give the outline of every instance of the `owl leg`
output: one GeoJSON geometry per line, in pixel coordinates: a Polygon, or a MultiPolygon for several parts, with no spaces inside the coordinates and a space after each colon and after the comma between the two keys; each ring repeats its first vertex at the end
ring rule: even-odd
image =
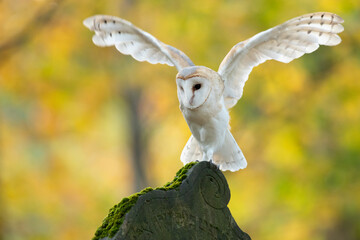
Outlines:
{"type": "Polygon", "coordinates": [[[203,156],[203,160],[201,161],[208,161],[214,165],[219,169],[220,169],[220,165],[214,162],[213,157],[213,151],[211,150],[206,150],[208,151],[204,151],[203,156]]]}
{"type": "Polygon", "coordinates": [[[213,160],[213,151],[210,149],[208,149],[204,151],[203,157],[203,161],[208,161],[212,162],[213,160]]]}

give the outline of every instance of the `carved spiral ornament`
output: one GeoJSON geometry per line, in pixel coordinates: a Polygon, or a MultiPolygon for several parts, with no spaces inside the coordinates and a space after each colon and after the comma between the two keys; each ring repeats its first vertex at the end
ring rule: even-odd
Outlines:
{"type": "Polygon", "coordinates": [[[200,186],[201,194],[205,202],[212,207],[218,209],[225,208],[227,205],[230,199],[230,191],[226,181],[223,175],[220,175],[213,171],[206,171],[206,175],[202,178],[200,186]]]}

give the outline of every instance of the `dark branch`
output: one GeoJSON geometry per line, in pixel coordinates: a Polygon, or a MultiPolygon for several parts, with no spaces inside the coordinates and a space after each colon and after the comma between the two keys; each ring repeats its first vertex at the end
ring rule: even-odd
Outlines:
{"type": "Polygon", "coordinates": [[[43,27],[50,22],[54,15],[58,7],[62,0],[56,0],[48,4],[44,4],[45,6],[38,10],[38,12],[34,15],[33,19],[28,22],[18,33],[13,36],[8,40],[1,44],[0,45],[0,63],[5,61],[11,54],[22,46],[30,40],[33,35],[43,27]]]}

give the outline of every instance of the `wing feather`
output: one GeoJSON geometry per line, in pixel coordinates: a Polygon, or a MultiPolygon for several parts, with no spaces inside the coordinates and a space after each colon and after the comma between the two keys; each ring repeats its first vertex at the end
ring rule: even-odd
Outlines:
{"type": "Polygon", "coordinates": [[[130,55],[138,61],[147,61],[153,64],[159,63],[174,66],[180,71],[182,68],[194,65],[190,59],[181,51],[173,47],[163,43],[148,33],[136,27],[129,22],[123,19],[111,16],[103,15],[97,15],[85,19],[83,23],[86,27],[95,32],[95,34],[92,39],[95,45],[103,47],[108,46],[115,46],[118,51],[126,55],[130,55]]]}
{"type": "Polygon", "coordinates": [[[341,39],[337,34],[345,30],[341,24],[345,21],[336,14],[320,12],[305,15],[295,18],[275,27],[260,33],[245,41],[236,44],[230,51],[221,63],[218,71],[224,80],[225,89],[224,92],[224,97],[227,108],[233,107],[241,97],[243,92],[243,88],[253,67],[271,59],[286,63],[300,57],[306,53],[310,53],[314,51],[321,45],[333,46],[340,43],[341,39]]]}

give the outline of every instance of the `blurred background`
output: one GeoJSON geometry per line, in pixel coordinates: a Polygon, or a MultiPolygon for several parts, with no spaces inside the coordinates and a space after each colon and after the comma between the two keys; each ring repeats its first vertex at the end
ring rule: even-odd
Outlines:
{"type": "Polygon", "coordinates": [[[360,2],[356,0],[305,0],[301,1],[271,0],[240,1],[236,0],[184,0],[180,1],[158,0],[151,1],[139,0],[76,1],[56,0],[0,0],[0,239],[13,240],[30,239],[91,239],[111,207],[125,197],[147,186],[158,187],[171,180],[182,164],[178,157],[191,134],[178,107],[175,78],[176,69],[166,66],[138,62],[117,52],[115,48],[98,48],[91,42],[92,33],[82,25],[83,19],[95,14],[111,14],[127,19],[164,42],[182,50],[198,65],[204,65],[216,70],[223,58],[234,44],[301,14],[322,11],[334,12],[344,18],[345,31],[340,35],[344,42],[335,47],[321,47],[315,52],[287,64],[269,61],[255,68],[245,86],[243,97],[231,111],[232,132],[248,161],[248,168],[234,173],[225,172],[232,194],[229,208],[240,227],[254,239],[268,240],[273,239],[297,240],[304,239],[360,239],[360,47],[360,2]]]}

